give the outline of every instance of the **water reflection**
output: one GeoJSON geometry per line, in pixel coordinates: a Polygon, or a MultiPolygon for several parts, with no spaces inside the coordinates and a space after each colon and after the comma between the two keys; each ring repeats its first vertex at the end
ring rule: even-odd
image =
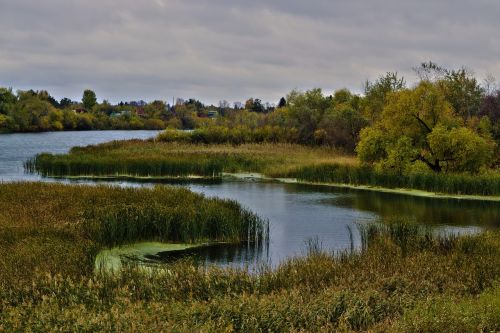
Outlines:
{"type": "Polygon", "coordinates": [[[149,259],[167,263],[175,261],[184,258],[190,258],[198,264],[207,266],[212,264],[216,264],[223,267],[228,266],[235,266],[255,268],[261,265],[270,265],[269,242],[238,244],[216,244],[180,251],[175,251],[161,252],[155,255],[148,256],[149,259]]]}
{"type": "Polygon", "coordinates": [[[398,218],[402,218],[429,225],[476,226],[480,226],[484,228],[495,228],[500,226],[500,203],[496,202],[465,200],[459,199],[429,198],[378,192],[343,189],[332,189],[317,187],[312,188],[297,188],[297,190],[306,192],[313,190],[320,191],[324,193],[332,192],[339,193],[345,193],[331,198],[325,198],[323,202],[325,204],[354,208],[366,212],[372,212],[385,219],[398,218]]]}

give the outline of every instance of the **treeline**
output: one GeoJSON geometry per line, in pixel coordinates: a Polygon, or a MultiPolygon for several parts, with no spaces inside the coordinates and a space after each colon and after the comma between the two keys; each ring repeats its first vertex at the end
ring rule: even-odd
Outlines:
{"type": "Polygon", "coordinates": [[[447,70],[431,62],[414,69],[421,81],[410,87],[395,73],[388,73],[374,82],[367,82],[362,97],[343,88],[326,97],[319,88],[304,92],[294,91],[281,100],[277,108],[270,112],[252,112],[245,110],[228,110],[210,126],[199,128],[189,133],[165,132],[158,138],[163,141],[181,141],[195,143],[226,143],[237,144],[255,142],[282,142],[312,145],[328,145],[358,154],[362,163],[373,167],[377,170],[389,171],[399,174],[411,174],[423,171],[446,172],[478,172],[499,166],[500,126],[500,90],[496,89],[491,80],[481,84],[467,69],[447,70]]]}
{"type": "Polygon", "coordinates": [[[201,101],[194,99],[183,100],[178,98],[172,106],[163,101],[157,100],[148,103],[142,100],[112,104],[105,100],[98,104],[95,92],[91,90],[84,91],[81,101],[73,101],[65,97],[58,101],[45,90],[37,91],[32,90],[15,92],[10,88],[0,88],[0,132],[33,132],[71,130],[142,129],[160,130],[165,128],[180,129],[191,129],[204,127],[211,123],[210,119],[225,115],[231,111],[244,111],[262,113],[270,113],[276,108],[268,103],[264,103],[259,99],[250,98],[244,103],[235,102],[232,106],[226,101],[220,101],[219,106],[209,105],[204,105],[201,101]]]}

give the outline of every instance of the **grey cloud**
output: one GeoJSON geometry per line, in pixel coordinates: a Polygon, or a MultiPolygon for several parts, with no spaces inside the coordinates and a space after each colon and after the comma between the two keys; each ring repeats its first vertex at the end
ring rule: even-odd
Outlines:
{"type": "Polygon", "coordinates": [[[104,0],[70,1],[0,0],[0,85],[18,88],[48,89],[58,97],[67,96],[78,99],[83,89],[90,87],[96,90],[99,97],[115,101],[141,98],[170,100],[171,96],[192,97],[215,103],[220,99],[235,101],[254,96],[273,102],[293,88],[306,89],[319,86],[328,91],[344,87],[359,90],[364,79],[373,79],[387,71],[398,71],[412,79],[411,67],[423,61],[432,60],[450,67],[465,65],[474,69],[479,77],[490,73],[500,77],[500,39],[496,33],[500,27],[496,16],[500,11],[500,2],[487,0],[471,1],[450,0],[434,1],[369,0],[349,1],[319,0],[310,1],[286,0],[265,1],[259,0],[104,0]]]}

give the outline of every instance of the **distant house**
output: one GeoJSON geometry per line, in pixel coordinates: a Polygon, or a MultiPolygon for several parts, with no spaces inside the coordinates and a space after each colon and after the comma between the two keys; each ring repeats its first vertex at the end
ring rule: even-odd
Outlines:
{"type": "Polygon", "coordinates": [[[79,108],[71,110],[73,111],[73,113],[81,114],[84,113],[88,113],[88,111],[84,108],[79,108]]]}
{"type": "Polygon", "coordinates": [[[218,117],[219,113],[218,115],[218,111],[212,110],[214,111],[208,111],[208,118],[214,119],[218,117]]]}
{"type": "Polygon", "coordinates": [[[145,111],[144,108],[136,108],[135,111],[134,111],[137,116],[141,117],[145,117],[146,113],[145,115],[145,111]]]}

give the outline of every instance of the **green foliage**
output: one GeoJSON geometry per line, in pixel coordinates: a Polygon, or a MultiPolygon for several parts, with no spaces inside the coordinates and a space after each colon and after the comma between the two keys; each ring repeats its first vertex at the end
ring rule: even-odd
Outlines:
{"type": "Polygon", "coordinates": [[[399,77],[397,73],[389,72],[382,76],[375,82],[366,81],[365,85],[365,97],[363,101],[363,108],[364,116],[372,122],[374,122],[378,120],[386,103],[386,99],[389,94],[402,90],[406,87],[406,83],[404,79],[399,77]]]}
{"type": "Polygon", "coordinates": [[[404,174],[411,164],[420,161],[424,163],[432,170],[436,172],[444,171],[459,172],[467,171],[472,172],[478,172],[481,168],[490,166],[495,145],[490,138],[464,126],[462,120],[453,114],[453,110],[436,84],[424,81],[415,88],[410,90],[403,90],[389,95],[380,119],[369,128],[362,131],[360,135],[360,141],[356,149],[362,162],[372,164],[378,164],[379,167],[388,168],[400,174],[404,174]]]}
{"type": "Polygon", "coordinates": [[[450,130],[438,124],[428,136],[428,144],[436,159],[441,160],[444,171],[460,172],[469,171],[476,172],[490,163],[493,155],[494,147],[494,143],[490,140],[488,140],[473,132],[471,129],[463,127],[453,128],[450,130]]]}
{"type": "Polygon", "coordinates": [[[4,114],[5,115],[9,114],[12,110],[13,107],[17,100],[16,96],[13,94],[12,89],[0,88],[0,114],[4,114]]]}
{"type": "Polygon", "coordinates": [[[447,71],[444,78],[437,83],[443,91],[447,101],[451,104],[456,115],[460,117],[465,121],[474,117],[479,113],[480,108],[484,94],[484,91],[475,78],[466,69],[462,68],[463,69],[447,71]]]}
{"type": "Polygon", "coordinates": [[[83,92],[82,103],[84,108],[88,110],[92,110],[97,103],[97,100],[95,92],[91,90],[88,89],[83,92]]]}

